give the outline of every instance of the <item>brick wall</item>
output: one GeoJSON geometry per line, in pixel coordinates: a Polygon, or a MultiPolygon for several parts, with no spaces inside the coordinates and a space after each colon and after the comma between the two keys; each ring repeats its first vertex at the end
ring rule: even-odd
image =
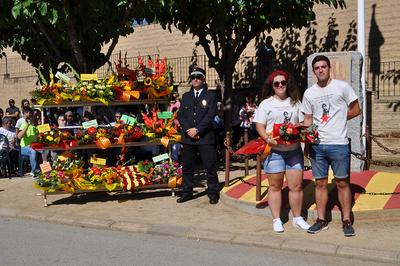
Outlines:
{"type": "MultiPolygon", "coordinates": [[[[377,62],[400,60],[400,31],[396,30],[400,22],[400,7],[397,0],[365,0],[365,13],[366,53],[369,58],[367,64],[367,72],[376,71],[377,62]]],[[[133,56],[151,54],[159,54],[170,58],[191,56],[196,40],[189,34],[184,34],[173,28],[171,33],[162,29],[159,25],[153,24],[136,27],[134,33],[127,37],[121,37],[113,53],[121,51],[123,55],[133,56]]],[[[312,26],[314,41],[311,52],[316,52],[323,47],[327,40],[331,46],[324,49],[344,50],[346,40],[351,40],[349,47],[356,49],[357,41],[356,37],[357,1],[348,0],[346,9],[339,10],[323,5],[315,5],[316,19],[312,26]]],[[[26,77],[35,71],[19,59],[13,59],[20,57],[9,50],[7,52],[10,62],[14,62],[13,66],[9,64],[8,69],[11,79],[2,79],[5,72],[4,59],[0,60],[0,92],[6,97],[0,97],[0,107],[4,109],[8,104],[8,98],[15,98],[18,106],[21,99],[29,96],[28,92],[35,87],[36,77],[26,77]]],[[[377,101],[372,95],[368,108],[372,133],[377,134],[385,134],[389,132],[400,132],[400,99],[388,102],[377,101]]],[[[298,49],[304,49],[306,42],[305,37],[309,29],[294,31],[299,36],[291,36],[298,45],[298,49]]],[[[275,30],[270,34],[274,39],[274,45],[279,48],[282,35],[282,30],[275,30]]],[[[248,45],[242,56],[252,56],[256,54],[254,41],[248,45]]],[[[197,54],[205,54],[200,46],[197,54]]],[[[367,80],[369,87],[371,89],[371,81],[367,80]]]]}

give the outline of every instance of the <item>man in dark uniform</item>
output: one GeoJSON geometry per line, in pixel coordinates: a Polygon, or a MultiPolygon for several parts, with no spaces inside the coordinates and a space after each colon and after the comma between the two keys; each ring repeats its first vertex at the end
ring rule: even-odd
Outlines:
{"type": "Polygon", "coordinates": [[[217,204],[219,199],[219,185],[217,175],[216,153],[215,142],[215,137],[212,123],[217,111],[217,103],[215,93],[207,90],[207,86],[205,83],[205,70],[195,66],[190,73],[190,77],[192,86],[191,90],[183,95],[180,108],[178,113],[178,117],[182,130],[182,141],[183,147],[182,152],[183,174],[184,181],[183,186],[183,193],[181,197],[177,199],[177,203],[182,203],[192,199],[193,191],[193,181],[194,167],[197,162],[196,157],[198,152],[205,168],[207,176],[207,192],[210,204],[217,204]]]}

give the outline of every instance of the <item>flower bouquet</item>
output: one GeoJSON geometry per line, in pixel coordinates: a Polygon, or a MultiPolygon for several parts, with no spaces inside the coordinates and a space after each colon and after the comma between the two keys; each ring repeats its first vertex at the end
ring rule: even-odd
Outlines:
{"type": "Polygon", "coordinates": [[[142,113],[143,120],[145,125],[144,131],[146,136],[150,139],[160,138],[163,145],[167,147],[170,140],[176,141],[180,141],[181,137],[178,131],[177,125],[173,122],[177,115],[177,112],[172,114],[171,118],[166,119],[158,118],[157,114],[158,110],[154,109],[148,114],[142,113]]]}
{"type": "Polygon", "coordinates": [[[72,143],[74,138],[73,137],[70,133],[69,131],[65,130],[60,131],[57,127],[53,126],[54,127],[51,127],[50,131],[44,132],[39,133],[36,137],[36,140],[30,144],[31,148],[36,150],[40,150],[44,148],[45,147],[63,147],[66,151],[72,143]]]}
{"type": "Polygon", "coordinates": [[[151,99],[164,97],[168,95],[172,92],[173,88],[170,71],[167,65],[167,60],[165,57],[161,59],[157,57],[154,63],[150,55],[147,60],[147,67],[146,65],[141,57],[139,55],[138,60],[137,77],[136,86],[139,91],[147,95],[147,98],[151,99]]]}
{"type": "Polygon", "coordinates": [[[78,145],[83,144],[90,144],[95,142],[96,140],[96,138],[97,128],[93,127],[91,127],[85,130],[77,130],[76,134],[75,132],[75,137],[78,145]]]}
{"type": "Polygon", "coordinates": [[[172,162],[172,163],[167,160],[166,160],[159,164],[156,165],[152,174],[152,182],[157,183],[168,184],[169,187],[174,187],[182,185],[183,180],[182,173],[183,173],[182,166],[177,162],[172,162]]]}
{"type": "Polygon", "coordinates": [[[110,191],[117,190],[121,188],[121,179],[119,174],[116,168],[115,167],[99,166],[92,166],[89,170],[87,177],[88,180],[97,187],[104,187],[108,190],[110,191]]]}
{"type": "Polygon", "coordinates": [[[300,131],[300,141],[306,143],[318,144],[319,142],[318,126],[314,124],[308,127],[302,127],[300,131]]]}
{"type": "Polygon", "coordinates": [[[127,142],[132,142],[140,140],[143,136],[142,128],[140,124],[137,124],[133,126],[131,125],[120,123],[122,124],[116,124],[114,128],[112,128],[112,134],[117,143],[121,144],[127,142]]]}
{"type": "Polygon", "coordinates": [[[100,149],[106,149],[110,147],[111,147],[111,143],[110,139],[112,139],[112,133],[110,129],[102,128],[98,128],[96,133],[95,136],[96,142],[95,140],[96,146],[100,149]]]}
{"type": "MultiPolygon", "coordinates": [[[[317,128],[317,125],[311,125],[310,127],[298,126],[290,123],[288,124],[274,124],[273,131],[270,133],[268,133],[272,139],[276,140],[278,144],[292,144],[297,142],[314,143],[318,143],[319,141],[317,128]]],[[[271,146],[265,142],[260,136],[258,139],[250,141],[250,142],[235,152],[235,154],[255,154],[262,153],[262,158],[265,158],[271,151],[271,146]]]]}
{"type": "Polygon", "coordinates": [[[80,81],[76,86],[75,92],[81,97],[76,97],[76,100],[84,100],[88,101],[101,102],[107,105],[111,101],[115,101],[114,91],[111,84],[110,85],[107,79],[102,79],[104,80],[100,80],[80,81]]]}
{"type": "Polygon", "coordinates": [[[121,185],[124,191],[133,191],[138,188],[144,186],[153,184],[151,177],[152,173],[154,169],[154,164],[149,161],[145,160],[140,162],[136,165],[132,166],[118,166],[118,170],[121,177],[121,185]]]}
{"type": "Polygon", "coordinates": [[[277,137],[276,140],[279,144],[292,144],[298,142],[300,139],[300,127],[290,123],[286,123],[288,124],[274,124],[273,130],[273,134],[272,132],[273,137],[277,137]]]}
{"type": "Polygon", "coordinates": [[[84,163],[75,155],[69,152],[65,152],[54,162],[52,166],[52,170],[46,173],[35,174],[34,181],[36,186],[49,192],[59,191],[57,190],[73,192],[77,189],[87,189],[90,184],[84,177],[83,172],[83,167],[84,163]]]}

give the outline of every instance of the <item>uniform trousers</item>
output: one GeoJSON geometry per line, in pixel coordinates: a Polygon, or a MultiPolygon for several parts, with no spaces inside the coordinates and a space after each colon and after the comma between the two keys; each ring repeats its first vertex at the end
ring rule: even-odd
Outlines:
{"type": "Polygon", "coordinates": [[[216,149],[214,144],[205,144],[197,145],[183,144],[182,153],[183,176],[184,180],[183,187],[183,194],[192,195],[193,191],[193,178],[195,166],[199,166],[200,161],[196,160],[197,154],[199,154],[204,167],[206,172],[207,184],[207,192],[208,196],[219,196],[219,186],[217,174],[216,149]]]}

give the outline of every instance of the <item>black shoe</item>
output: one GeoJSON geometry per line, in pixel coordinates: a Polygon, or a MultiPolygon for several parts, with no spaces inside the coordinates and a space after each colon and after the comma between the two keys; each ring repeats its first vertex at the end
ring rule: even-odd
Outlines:
{"type": "Polygon", "coordinates": [[[344,236],[348,237],[355,236],[355,232],[353,227],[352,226],[351,222],[348,220],[344,220],[346,221],[343,221],[342,227],[344,235],[344,236]]]}
{"type": "Polygon", "coordinates": [[[219,200],[220,199],[216,196],[210,196],[209,199],[209,203],[212,204],[217,204],[219,200]]]}
{"type": "Polygon", "coordinates": [[[175,201],[178,203],[183,203],[192,199],[193,198],[192,195],[186,194],[183,195],[175,201]]]}
{"type": "Polygon", "coordinates": [[[316,222],[307,230],[308,233],[315,234],[321,231],[329,229],[327,221],[323,220],[322,220],[318,218],[316,222]]]}

